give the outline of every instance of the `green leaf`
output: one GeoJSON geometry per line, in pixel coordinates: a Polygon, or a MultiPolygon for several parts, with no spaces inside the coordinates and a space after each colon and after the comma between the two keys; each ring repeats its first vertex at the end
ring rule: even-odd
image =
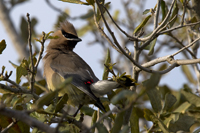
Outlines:
{"type": "Polygon", "coordinates": [[[80,109],[81,111],[82,112],[86,115],[92,116],[95,110],[85,105],[80,109]]]}
{"type": "Polygon", "coordinates": [[[98,133],[109,133],[105,126],[106,125],[101,124],[103,123],[99,123],[95,126],[97,127],[98,133]]]}
{"type": "Polygon", "coordinates": [[[55,109],[55,112],[59,112],[64,106],[67,102],[68,98],[68,95],[66,94],[64,94],[60,100],[58,102],[55,109]]]}
{"type": "Polygon", "coordinates": [[[187,65],[182,65],[181,67],[183,72],[187,78],[191,83],[196,84],[196,81],[195,81],[192,73],[187,65]]]}
{"type": "Polygon", "coordinates": [[[164,111],[168,111],[176,102],[177,100],[175,96],[169,93],[168,92],[165,96],[165,104],[163,109],[164,111]]]}
{"type": "MultiPolygon", "coordinates": [[[[108,49],[107,48],[107,52],[104,64],[107,66],[109,66],[110,62],[111,64],[110,50],[108,49]]],[[[103,75],[102,80],[107,80],[108,79],[108,75],[109,73],[106,67],[104,65],[104,71],[103,75]]]]}
{"type": "Polygon", "coordinates": [[[148,15],[135,29],[133,33],[134,34],[138,32],[141,28],[143,28],[151,17],[153,15],[148,15]]]}
{"type": "Polygon", "coordinates": [[[62,133],[80,133],[80,129],[76,126],[73,124],[63,123],[61,124],[64,125],[59,127],[59,132],[62,133]]]}
{"type": "Polygon", "coordinates": [[[94,0],[86,0],[90,5],[94,5],[94,0]]]}
{"type": "Polygon", "coordinates": [[[169,130],[172,132],[176,132],[181,130],[182,131],[187,132],[191,131],[189,130],[191,126],[195,123],[195,119],[192,117],[188,116],[185,114],[180,114],[179,117],[180,118],[176,121],[175,122],[171,121],[169,126],[169,130]]]}
{"type": "Polygon", "coordinates": [[[150,49],[148,55],[150,55],[148,56],[153,55],[154,51],[155,43],[156,45],[157,38],[156,38],[152,41],[151,42],[148,46],[150,46],[150,49]]]}
{"type": "Polygon", "coordinates": [[[10,61],[8,62],[12,64],[11,65],[15,68],[17,68],[19,66],[15,64],[14,63],[10,61]]]}
{"type": "Polygon", "coordinates": [[[130,121],[131,133],[139,133],[139,118],[138,114],[140,114],[136,111],[138,111],[137,108],[133,107],[132,113],[131,114],[130,121]]]}
{"type": "Polygon", "coordinates": [[[27,69],[23,67],[22,68],[22,63],[21,65],[17,67],[16,72],[16,82],[18,85],[21,81],[21,79],[19,79],[23,76],[26,76],[28,73],[27,69]]]}
{"type": "Polygon", "coordinates": [[[145,109],[143,110],[144,114],[144,118],[148,121],[152,121],[153,119],[151,118],[155,117],[152,111],[148,109],[145,109]]]}
{"type": "Polygon", "coordinates": [[[2,53],[6,47],[6,43],[5,40],[2,40],[0,43],[0,54],[2,54],[2,53]]]}
{"type": "Polygon", "coordinates": [[[200,97],[199,97],[192,93],[184,91],[185,90],[181,90],[181,94],[185,97],[188,102],[196,106],[196,107],[200,107],[200,97]]]}
{"type": "Polygon", "coordinates": [[[153,109],[156,113],[160,112],[162,108],[161,99],[161,95],[157,88],[156,87],[158,84],[160,80],[161,76],[160,74],[152,74],[150,78],[150,79],[147,80],[143,82],[144,87],[146,88],[146,92],[148,96],[151,103],[153,109]]]}
{"type": "Polygon", "coordinates": [[[44,104],[45,105],[49,105],[54,98],[58,95],[58,91],[52,91],[54,92],[50,92],[44,95],[37,100],[35,106],[36,104],[36,108],[42,108],[44,104]]]}
{"type": "Polygon", "coordinates": [[[88,3],[80,1],[81,0],[59,0],[61,1],[70,3],[79,4],[90,5],[88,3]]]}
{"type": "MultiPolygon", "coordinates": [[[[93,115],[92,116],[91,126],[92,126],[96,123],[97,119],[97,111],[94,111],[93,115]]],[[[93,128],[91,132],[94,133],[95,132],[95,128],[93,128]]]]}
{"type": "Polygon", "coordinates": [[[116,103],[117,105],[118,101],[120,101],[121,99],[128,98],[130,99],[133,98],[137,97],[134,95],[135,93],[129,90],[124,90],[120,92],[111,99],[111,103],[115,105],[116,103]]]}
{"type": "Polygon", "coordinates": [[[161,0],[161,7],[162,15],[162,19],[163,21],[166,16],[166,5],[164,0],[161,0]]]}
{"type": "Polygon", "coordinates": [[[191,106],[191,104],[187,102],[182,103],[175,111],[174,109],[174,112],[183,113],[191,106]]]}
{"type": "Polygon", "coordinates": [[[175,5],[174,3],[172,14],[169,21],[173,19],[175,16],[176,14],[176,18],[171,22],[170,21],[170,25],[169,23],[170,27],[172,27],[177,19],[178,15],[178,13],[179,9],[176,1],[175,0],[175,5]]]}
{"type": "Polygon", "coordinates": [[[118,133],[121,129],[123,123],[123,119],[124,117],[125,111],[118,113],[115,120],[113,127],[111,130],[111,133],[118,133]]]}
{"type": "Polygon", "coordinates": [[[150,9],[146,9],[143,13],[143,15],[144,15],[150,12],[150,9]]]}

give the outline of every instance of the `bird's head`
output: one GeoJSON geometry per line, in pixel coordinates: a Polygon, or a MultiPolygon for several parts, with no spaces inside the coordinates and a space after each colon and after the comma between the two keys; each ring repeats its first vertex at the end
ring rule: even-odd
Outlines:
{"type": "Polygon", "coordinates": [[[51,39],[50,44],[47,46],[50,48],[55,48],[64,47],[64,48],[69,50],[73,50],[73,49],[76,45],[78,42],[82,41],[78,36],[74,27],[70,22],[66,21],[65,21],[61,23],[60,22],[60,26],[59,28],[53,35],[53,36],[57,36],[57,38],[55,39],[51,39]]]}

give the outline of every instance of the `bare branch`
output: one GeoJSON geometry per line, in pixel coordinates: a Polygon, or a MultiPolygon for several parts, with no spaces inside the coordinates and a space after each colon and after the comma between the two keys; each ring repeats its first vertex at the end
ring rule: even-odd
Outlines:
{"type": "Polygon", "coordinates": [[[15,125],[18,121],[14,120],[16,121],[14,121],[11,123],[5,128],[0,132],[2,133],[7,133],[9,129],[15,125]]]}
{"type": "Polygon", "coordinates": [[[32,92],[25,90],[27,89],[20,88],[22,89],[14,88],[10,87],[0,83],[0,89],[6,90],[17,94],[32,94],[36,100],[37,99],[40,97],[36,94],[34,93],[30,93],[32,92]]]}
{"type": "Polygon", "coordinates": [[[23,122],[29,125],[30,126],[38,128],[38,129],[47,133],[55,133],[55,129],[39,121],[34,118],[31,117],[26,113],[22,111],[19,111],[6,108],[2,105],[0,105],[0,114],[4,115],[8,117],[15,118],[18,120],[23,122]]]}
{"type": "Polygon", "coordinates": [[[178,51],[171,55],[171,56],[175,56],[176,55],[187,48],[190,47],[200,39],[200,37],[198,38],[188,45],[184,47],[178,51]]]}
{"type": "Polygon", "coordinates": [[[158,32],[159,35],[162,34],[175,30],[181,28],[188,26],[190,26],[200,24],[200,21],[199,21],[195,23],[186,24],[181,26],[181,25],[175,27],[162,31],[159,33],[158,32]]]}
{"type": "Polygon", "coordinates": [[[35,69],[37,70],[39,63],[42,58],[42,55],[44,51],[44,44],[46,40],[45,39],[45,32],[42,32],[43,36],[42,35],[41,47],[37,61],[35,65],[35,69]]]}
{"type": "Polygon", "coordinates": [[[35,78],[34,80],[35,70],[33,61],[32,52],[31,37],[32,33],[31,32],[31,22],[29,17],[29,13],[27,13],[28,28],[29,35],[28,39],[29,49],[30,54],[31,66],[31,82],[30,80],[31,83],[30,84],[31,92],[34,92],[34,86],[35,78]]]}

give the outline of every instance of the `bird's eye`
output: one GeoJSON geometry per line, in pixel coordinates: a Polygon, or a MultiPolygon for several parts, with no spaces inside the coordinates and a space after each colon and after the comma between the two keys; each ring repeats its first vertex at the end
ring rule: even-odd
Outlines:
{"type": "Polygon", "coordinates": [[[79,38],[76,36],[68,33],[63,30],[62,29],[62,33],[65,38],[69,38],[73,39],[74,38],[79,38]]]}

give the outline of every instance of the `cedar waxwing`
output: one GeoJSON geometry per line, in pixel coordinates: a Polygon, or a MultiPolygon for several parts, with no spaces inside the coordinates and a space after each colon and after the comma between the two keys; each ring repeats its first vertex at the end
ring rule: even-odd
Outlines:
{"type": "Polygon", "coordinates": [[[47,83],[50,90],[55,90],[66,78],[72,77],[71,87],[68,86],[62,90],[64,90],[60,96],[64,95],[64,93],[67,93],[68,97],[67,103],[74,106],[79,106],[79,110],[83,104],[94,104],[103,111],[105,112],[105,109],[100,100],[99,97],[106,94],[112,90],[120,86],[117,82],[106,80],[99,81],[90,67],[84,60],[73,51],[76,45],[81,39],[77,35],[76,31],[73,25],[67,21],[64,22],[60,24],[60,28],[54,34],[54,36],[58,36],[58,39],[52,39],[47,47],[46,54],[44,58],[44,75],[46,78],[47,83]]]}

